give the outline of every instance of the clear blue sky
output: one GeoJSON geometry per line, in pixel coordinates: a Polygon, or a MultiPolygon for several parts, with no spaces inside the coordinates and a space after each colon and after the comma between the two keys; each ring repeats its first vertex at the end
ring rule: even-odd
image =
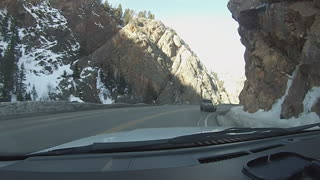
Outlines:
{"type": "Polygon", "coordinates": [[[124,8],[129,8],[133,9],[137,11],[145,10],[149,10],[153,12],[159,19],[175,16],[188,15],[192,14],[197,15],[210,15],[214,14],[218,15],[226,15],[231,16],[226,6],[228,1],[229,0],[172,0],[107,0],[115,6],[120,3],[121,3],[124,8]]]}
{"type": "Polygon", "coordinates": [[[244,47],[240,42],[240,38],[237,31],[238,25],[232,18],[231,14],[227,8],[227,4],[229,0],[148,0],[108,0],[113,6],[117,6],[120,2],[124,8],[134,9],[136,12],[144,10],[150,11],[156,15],[156,19],[160,20],[173,29],[181,36],[183,40],[189,44],[192,49],[206,66],[209,69],[219,73],[229,73],[236,76],[240,76],[244,75],[245,64],[243,56],[244,52],[244,47]]]}

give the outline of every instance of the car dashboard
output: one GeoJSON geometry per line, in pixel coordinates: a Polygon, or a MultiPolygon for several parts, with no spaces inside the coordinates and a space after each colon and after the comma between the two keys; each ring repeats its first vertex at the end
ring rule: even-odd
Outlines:
{"type": "MultiPolygon", "coordinates": [[[[244,180],[259,178],[258,168],[254,168],[248,169],[250,162],[268,157],[275,154],[283,153],[292,154],[303,157],[304,159],[317,161],[320,157],[320,131],[314,131],[299,134],[242,142],[182,149],[176,149],[156,151],[103,154],[74,155],[41,157],[33,157],[20,161],[0,161],[0,179],[6,180],[27,179],[38,180],[75,179],[80,180],[84,179],[99,180],[110,179],[115,180],[119,179],[160,180],[166,179],[201,180],[227,180],[231,179],[244,180]]],[[[275,168],[272,174],[264,174],[261,179],[269,179],[274,175],[282,175],[281,169],[275,168]]],[[[291,164],[284,164],[289,167],[291,164]]],[[[268,172],[263,170],[262,172],[268,172]]]]}

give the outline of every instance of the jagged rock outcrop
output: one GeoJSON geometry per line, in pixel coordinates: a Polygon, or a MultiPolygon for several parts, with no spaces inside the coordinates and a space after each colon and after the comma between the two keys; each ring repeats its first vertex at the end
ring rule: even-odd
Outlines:
{"type": "Polygon", "coordinates": [[[170,103],[198,103],[201,98],[210,98],[216,103],[229,103],[228,95],[215,77],[209,73],[192,50],[174,31],[158,21],[139,19],[122,28],[109,12],[105,10],[98,0],[2,0],[0,4],[0,25],[5,26],[0,35],[0,57],[3,57],[12,36],[11,29],[17,29],[19,41],[15,48],[18,52],[16,56],[18,65],[25,64],[27,93],[36,90],[38,94],[34,100],[64,100],[99,103],[125,102],[170,103]]]}
{"type": "Polygon", "coordinates": [[[137,19],[125,27],[116,35],[90,56],[81,60],[81,62],[90,62],[92,67],[100,67],[105,70],[111,65],[115,71],[116,76],[124,76],[127,82],[132,85],[134,95],[139,101],[143,101],[144,97],[148,94],[150,87],[154,92],[157,101],[160,103],[198,103],[201,98],[209,98],[218,103],[224,102],[228,103],[229,99],[227,94],[214,78],[206,69],[195,54],[191,50],[187,44],[171,29],[167,27],[162,23],[158,21],[143,19],[137,19]]]}
{"type": "MultiPolygon", "coordinates": [[[[292,0],[231,0],[228,5],[234,19],[240,23],[239,32],[242,42],[246,47],[245,57],[246,63],[246,74],[247,80],[244,88],[240,96],[240,103],[244,105],[244,109],[249,112],[255,112],[259,109],[270,110],[275,103],[282,97],[286,96],[282,104],[281,117],[284,118],[296,117],[304,111],[304,102],[306,95],[312,88],[320,86],[320,73],[319,69],[320,61],[320,16],[319,1],[315,0],[302,1],[292,0]]],[[[310,111],[319,112],[319,100],[310,111]]]]}

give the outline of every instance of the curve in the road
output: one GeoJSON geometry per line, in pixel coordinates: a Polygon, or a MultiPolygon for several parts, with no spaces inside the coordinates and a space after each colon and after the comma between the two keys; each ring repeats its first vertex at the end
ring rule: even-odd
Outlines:
{"type": "Polygon", "coordinates": [[[193,108],[188,108],[190,109],[186,109],[171,111],[160,113],[145,117],[144,118],[135,120],[121,125],[116,127],[103,132],[100,134],[106,134],[113,133],[125,130],[129,128],[144,122],[150,120],[164,116],[172,114],[181,112],[188,111],[193,108]]]}

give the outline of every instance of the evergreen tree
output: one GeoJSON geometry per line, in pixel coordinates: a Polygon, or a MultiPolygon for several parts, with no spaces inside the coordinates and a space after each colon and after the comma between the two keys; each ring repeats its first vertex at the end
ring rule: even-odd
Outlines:
{"type": "Polygon", "coordinates": [[[110,11],[111,7],[112,8],[108,1],[109,0],[106,0],[103,5],[106,10],[109,11],[110,11]]]}
{"type": "Polygon", "coordinates": [[[12,36],[11,34],[11,39],[5,51],[4,56],[0,62],[0,79],[2,84],[2,88],[0,89],[2,96],[2,101],[9,102],[11,101],[11,95],[14,94],[17,88],[18,80],[18,69],[17,65],[18,57],[18,52],[16,49],[17,44],[19,43],[19,39],[18,32],[15,20],[13,19],[11,24],[12,24],[11,28],[10,29],[12,36]]]}
{"type": "Polygon", "coordinates": [[[47,87],[48,95],[48,99],[46,100],[55,101],[57,97],[56,89],[55,86],[54,88],[52,84],[48,84],[47,87]]]}
{"type": "Polygon", "coordinates": [[[158,96],[156,91],[154,89],[151,83],[149,82],[146,89],[145,97],[144,99],[145,103],[150,104],[157,100],[158,96]]]}
{"type": "Polygon", "coordinates": [[[145,11],[141,11],[138,13],[138,17],[141,18],[147,18],[147,12],[145,11]]]}
{"type": "Polygon", "coordinates": [[[33,86],[31,92],[32,100],[35,101],[37,100],[38,96],[38,94],[34,85],[33,86]]]}
{"type": "Polygon", "coordinates": [[[148,19],[154,20],[155,19],[155,15],[150,12],[152,11],[148,11],[148,19]]]}
{"type": "Polygon", "coordinates": [[[65,69],[63,72],[62,78],[63,76],[64,79],[67,78],[67,74],[68,75],[65,69]]]}
{"type": "Polygon", "coordinates": [[[134,12],[134,11],[130,9],[126,9],[123,16],[124,25],[126,25],[132,21],[135,13],[134,12]]]}
{"type": "Polygon", "coordinates": [[[73,71],[73,75],[72,75],[74,79],[80,79],[80,73],[81,75],[80,67],[79,69],[78,63],[76,63],[73,71]]]}
{"type": "Polygon", "coordinates": [[[29,93],[26,93],[24,99],[26,101],[32,101],[31,95],[30,91],[29,93]]]}
{"type": "Polygon", "coordinates": [[[4,69],[3,66],[4,65],[3,60],[3,58],[0,53],[0,102],[3,101],[3,93],[2,95],[3,91],[3,87],[4,83],[3,76],[2,74],[4,70],[2,69],[4,69]]]}
{"type": "Polygon", "coordinates": [[[17,97],[17,101],[25,101],[25,98],[27,94],[23,95],[24,94],[18,94],[17,97]]]}
{"type": "Polygon", "coordinates": [[[26,91],[26,85],[24,83],[26,79],[26,74],[24,64],[21,64],[20,69],[18,73],[18,78],[17,82],[16,87],[17,100],[20,101],[24,101],[25,99],[26,94],[27,96],[26,91]]]}
{"type": "Polygon", "coordinates": [[[122,77],[120,77],[120,79],[118,83],[117,82],[118,86],[118,89],[117,87],[119,95],[125,95],[126,93],[127,85],[126,80],[122,77]]]}
{"type": "Polygon", "coordinates": [[[122,6],[120,3],[117,8],[115,10],[114,14],[115,18],[120,19],[121,19],[123,14],[122,6]]]}
{"type": "Polygon", "coordinates": [[[9,39],[9,35],[8,30],[9,26],[8,28],[9,20],[9,16],[10,15],[6,14],[2,21],[1,32],[3,36],[5,41],[8,41],[9,39]]]}
{"type": "Polygon", "coordinates": [[[11,101],[11,93],[13,93],[14,89],[17,68],[14,50],[15,46],[13,41],[11,41],[6,50],[5,53],[3,60],[1,62],[1,74],[3,81],[3,86],[2,91],[3,101],[7,102],[11,101]]]}
{"type": "Polygon", "coordinates": [[[116,87],[116,82],[114,77],[114,73],[112,69],[110,67],[109,70],[108,70],[105,82],[105,84],[107,88],[111,94],[115,94],[117,90],[116,87]]]}

